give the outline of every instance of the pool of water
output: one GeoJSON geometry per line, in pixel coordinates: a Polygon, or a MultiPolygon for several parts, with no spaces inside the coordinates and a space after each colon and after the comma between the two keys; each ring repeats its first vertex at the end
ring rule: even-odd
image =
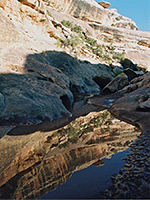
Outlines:
{"type": "Polygon", "coordinates": [[[84,169],[73,173],[73,174],[69,180],[64,184],[58,187],[57,189],[42,196],[41,199],[94,199],[103,198],[101,192],[104,192],[111,184],[111,176],[116,173],[117,174],[124,164],[124,162],[122,158],[126,157],[127,151],[124,151],[113,155],[111,159],[103,159],[105,165],[96,167],[97,166],[92,165],[87,168],[84,169]]]}
{"type": "Polygon", "coordinates": [[[117,98],[105,98],[103,104],[103,105],[107,106],[111,106],[115,100],[119,99],[117,98]]]}
{"type": "Polygon", "coordinates": [[[108,112],[102,112],[99,114],[93,114],[86,117],[86,120],[82,118],[67,126],[68,129],[62,129],[57,132],[38,132],[24,136],[7,136],[0,139],[0,147],[0,199],[82,199],[90,199],[103,198],[102,193],[111,185],[111,176],[116,173],[116,175],[123,166],[124,162],[122,158],[126,157],[127,151],[126,151],[140,133],[140,131],[135,130],[133,126],[127,124],[116,119],[112,119],[108,112]],[[103,122],[103,125],[97,124],[103,122]]]}

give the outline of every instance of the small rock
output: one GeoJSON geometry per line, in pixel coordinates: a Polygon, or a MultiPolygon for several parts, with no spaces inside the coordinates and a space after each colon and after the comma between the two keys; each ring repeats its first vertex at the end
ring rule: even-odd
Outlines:
{"type": "Polygon", "coordinates": [[[103,160],[99,160],[93,164],[94,166],[98,167],[99,166],[103,166],[104,165],[104,161],[103,160]]]}
{"type": "Polygon", "coordinates": [[[114,66],[113,72],[115,76],[118,75],[123,72],[123,67],[117,66],[115,68],[114,66]]]}
{"type": "Polygon", "coordinates": [[[143,73],[141,74],[136,73],[136,71],[131,70],[133,69],[128,68],[124,70],[124,72],[128,77],[129,82],[130,81],[135,78],[141,75],[143,75],[143,73]]]}
{"type": "Polygon", "coordinates": [[[146,41],[140,41],[139,40],[138,45],[140,45],[150,48],[150,43],[149,43],[146,41]]]}
{"type": "Polygon", "coordinates": [[[124,69],[130,68],[131,69],[134,71],[139,71],[139,69],[138,69],[136,64],[135,64],[130,60],[126,58],[127,59],[125,59],[120,62],[124,69]]]}
{"type": "Polygon", "coordinates": [[[109,8],[111,4],[108,2],[102,1],[98,3],[104,8],[107,9],[109,8]]]}

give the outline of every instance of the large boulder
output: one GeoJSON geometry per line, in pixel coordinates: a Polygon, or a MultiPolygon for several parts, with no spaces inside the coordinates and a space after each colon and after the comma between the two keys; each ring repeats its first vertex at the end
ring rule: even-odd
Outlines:
{"type": "Polygon", "coordinates": [[[57,68],[63,72],[70,80],[70,89],[74,95],[74,96],[81,95],[94,94],[98,94],[100,91],[99,85],[94,81],[95,77],[104,77],[109,79],[109,81],[112,80],[112,76],[111,67],[100,64],[91,64],[90,62],[86,61],[81,61],[74,58],[68,54],[62,52],[52,51],[48,51],[46,52],[45,52],[45,56],[43,56],[44,54],[39,54],[29,55],[27,58],[25,66],[26,69],[35,68],[34,61],[35,60],[41,63],[41,65],[44,63],[48,63],[52,66],[57,68]]]}
{"type": "Polygon", "coordinates": [[[105,78],[106,79],[112,80],[111,70],[110,68],[100,64],[92,64],[88,62],[78,60],[65,53],[61,52],[52,51],[48,51],[40,54],[32,54],[27,56],[24,70],[25,74],[15,74],[11,73],[7,74],[0,74],[0,125],[3,126],[11,125],[14,126],[28,126],[40,124],[40,123],[52,121],[59,118],[68,117],[72,117],[72,112],[73,104],[80,101],[84,100],[87,96],[100,93],[100,86],[93,80],[96,76],[105,78]]]}
{"type": "Polygon", "coordinates": [[[133,69],[128,68],[124,70],[124,72],[128,77],[129,82],[130,81],[135,78],[139,76],[144,75],[144,72],[136,71],[131,70],[133,69]]]}
{"type": "Polygon", "coordinates": [[[130,69],[134,71],[138,71],[137,65],[132,62],[131,60],[126,58],[126,59],[120,61],[122,62],[120,62],[124,69],[130,68],[130,69]]]}
{"type": "MultiPolygon", "coordinates": [[[[134,125],[138,126],[144,131],[149,131],[150,129],[150,82],[150,73],[148,73],[144,75],[139,77],[132,80],[130,85],[126,87],[126,93],[123,97],[116,100],[110,108],[111,113],[115,116],[134,125]]],[[[123,94],[125,91],[124,89],[123,94]]]]}
{"type": "Polygon", "coordinates": [[[128,77],[125,73],[122,73],[120,74],[113,79],[109,84],[108,82],[108,86],[107,84],[102,91],[103,94],[107,94],[116,92],[120,90],[129,84],[128,77]]]}
{"type": "MultiPolygon", "coordinates": [[[[30,74],[25,75],[9,74],[0,74],[0,104],[1,109],[0,118],[0,125],[32,125],[40,123],[44,121],[50,121],[56,118],[66,116],[70,116],[69,108],[71,108],[73,102],[73,98],[72,94],[68,89],[64,89],[57,85],[52,83],[52,81],[41,74],[35,73],[30,74]],[[63,97],[68,99],[68,107],[66,108],[63,102],[63,97]]],[[[64,78],[67,83],[67,78],[64,74],[64,78]]],[[[59,73],[58,71],[54,74],[59,73]]]]}

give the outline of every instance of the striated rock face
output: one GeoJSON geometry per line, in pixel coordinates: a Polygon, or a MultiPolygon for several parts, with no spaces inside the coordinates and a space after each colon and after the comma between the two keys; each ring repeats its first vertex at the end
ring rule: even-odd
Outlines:
{"type": "Polygon", "coordinates": [[[122,92],[126,92],[125,93],[124,97],[118,99],[110,108],[111,114],[112,112],[115,116],[120,118],[132,124],[139,126],[144,132],[149,131],[150,127],[149,123],[150,121],[150,106],[149,102],[150,96],[150,73],[148,73],[138,78],[136,78],[132,80],[130,85],[124,88],[122,92]]]}
{"type": "Polygon", "coordinates": [[[109,11],[108,9],[108,14],[110,18],[111,24],[111,26],[119,28],[124,28],[134,30],[138,30],[138,28],[135,22],[131,19],[127,17],[121,15],[114,9],[110,9],[109,11]]]}
{"type": "Polygon", "coordinates": [[[83,117],[79,123],[72,124],[70,122],[80,116],[85,115],[92,111],[98,111],[109,107],[110,112],[118,118],[139,127],[144,131],[149,130],[150,114],[150,73],[140,76],[139,68],[150,69],[150,50],[149,45],[150,33],[139,31],[135,23],[130,19],[120,15],[116,10],[106,9],[93,0],[65,0],[61,1],[55,0],[14,0],[4,1],[0,0],[0,7],[0,128],[0,152],[0,198],[12,198],[17,199],[38,198],[46,192],[55,188],[66,181],[74,171],[84,168],[94,163],[98,164],[101,159],[127,148],[140,132],[136,133],[134,127],[110,118],[106,121],[107,115],[104,114],[88,120],[87,124],[83,117]],[[113,98],[100,97],[102,87],[107,92],[115,92],[113,98]],[[119,76],[112,77],[118,69],[122,72],[119,76]],[[121,62],[123,55],[126,59],[121,62]],[[54,132],[59,127],[64,127],[54,132]],[[112,66],[116,66],[116,71],[112,66]],[[67,127],[63,126],[70,123],[67,127]]]}
{"type": "Polygon", "coordinates": [[[50,6],[55,8],[61,11],[69,14],[76,18],[86,21],[93,22],[95,22],[99,24],[108,25],[112,25],[117,27],[133,29],[138,29],[135,23],[131,19],[122,16],[112,9],[110,10],[105,10],[105,8],[107,8],[111,5],[107,2],[102,1],[98,4],[96,1],[92,0],[83,0],[85,1],[79,0],[71,0],[73,1],[66,0],[60,3],[60,1],[48,0],[50,6]]]}
{"type": "Polygon", "coordinates": [[[92,21],[96,21],[100,23],[104,23],[109,20],[108,17],[108,16],[103,7],[99,5],[96,1],[92,0],[83,0],[85,1],[79,0],[64,0],[60,2],[59,0],[50,0],[47,2],[50,2],[50,6],[51,6],[62,11],[63,12],[67,13],[71,15],[76,18],[83,20],[92,21]]]}
{"type": "Polygon", "coordinates": [[[91,26],[95,29],[95,33],[98,39],[102,41],[106,46],[111,44],[111,40],[112,42],[114,47],[117,52],[123,51],[125,53],[124,57],[129,59],[133,61],[136,64],[147,69],[149,69],[150,68],[149,64],[150,60],[149,61],[150,55],[150,50],[146,46],[140,45],[138,44],[142,34],[143,39],[144,38],[149,38],[150,40],[150,35],[148,32],[144,32],[126,29],[122,28],[118,28],[111,26],[112,27],[106,26],[104,26],[95,24],[91,24],[91,26]]]}
{"type": "Polygon", "coordinates": [[[43,132],[37,132],[33,134],[25,136],[5,136],[0,141],[0,151],[2,156],[0,158],[0,198],[13,198],[18,199],[35,198],[39,198],[47,192],[55,189],[60,185],[66,182],[73,172],[83,169],[91,165],[99,162],[99,160],[105,157],[111,157],[112,154],[125,150],[140,133],[139,131],[135,131],[134,127],[118,120],[114,119],[105,111],[97,114],[93,112],[86,117],[82,117],[71,124],[62,129],[57,132],[46,132],[43,136],[43,132]],[[79,137],[77,141],[73,140],[72,128],[78,132],[77,128],[83,128],[83,133],[77,137],[79,137]],[[102,126],[96,126],[96,123],[103,121],[102,126]],[[70,134],[64,134],[64,130],[70,130],[70,134]],[[105,114],[105,120],[101,117],[105,114]],[[10,192],[5,193],[6,190],[10,192]]]}
{"type": "MultiPolygon", "coordinates": [[[[0,111],[0,124],[2,126],[1,136],[10,131],[10,127],[21,126],[26,127],[50,121],[52,125],[52,120],[63,118],[68,122],[68,117],[72,117],[72,111],[77,104],[80,108],[87,102],[88,96],[98,94],[113,78],[112,68],[107,65],[111,62],[109,58],[113,48],[115,54],[124,52],[124,56],[131,57],[134,62],[143,66],[149,68],[150,51],[147,47],[137,43],[142,40],[141,35],[144,41],[148,41],[150,37],[148,33],[137,31],[136,25],[132,31],[130,25],[132,20],[119,15],[116,11],[105,9],[93,0],[89,0],[81,1],[77,0],[73,1],[42,1],[26,0],[22,1],[14,0],[9,0],[6,5],[4,10],[0,7],[0,74],[0,111]],[[67,27],[61,22],[66,19],[72,23],[72,28],[67,27]],[[75,25],[80,25],[80,33],[76,33],[75,25]],[[121,25],[126,21],[126,26],[117,26],[118,21],[121,25]],[[103,54],[101,56],[102,43],[104,45],[103,54]],[[63,45],[59,45],[60,40],[63,45]],[[108,51],[108,55],[104,54],[108,51]],[[97,64],[102,62],[105,64],[97,64]],[[86,22],[85,18],[89,19],[86,22]]],[[[112,57],[112,62],[116,61],[112,57]]],[[[96,106],[93,110],[97,110],[96,106]]]]}

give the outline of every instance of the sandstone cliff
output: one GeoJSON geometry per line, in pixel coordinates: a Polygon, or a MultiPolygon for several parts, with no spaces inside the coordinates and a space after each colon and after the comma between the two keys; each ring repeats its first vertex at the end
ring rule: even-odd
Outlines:
{"type": "MultiPolygon", "coordinates": [[[[114,71],[110,66],[119,65],[120,59],[124,56],[132,59],[139,67],[149,68],[150,49],[148,43],[150,37],[149,33],[139,31],[136,25],[133,21],[118,14],[116,10],[112,10],[106,9],[94,1],[82,1],[78,0],[72,1],[38,1],[26,0],[22,1],[16,0],[9,0],[7,1],[1,1],[0,16],[0,32],[1,36],[0,61],[1,82],[0,99],[1,106],[0,121],[1,125],[14,127],[18,125],[22,125],[26,126],[39,124],[44,121],[49,121],[59,118],[72,116],[72,110],[76,102],[87,99],[87,96],[92,95],[99,94],[104,86],[113,79],[114,71]],[[64,51],[64,53],[56,52],[57,51],[64,51]]],[[[6,126],[3,130],[8,130],[6,126]]]]}
{"type": "Polygon", "coordinates": [[[105,114],[93,119],[98,120],[100,128],[91,118],[86,124],[84,118],[75,125],[82,130],[74,130],[73,120],[82,115],[86,115],[92,111],[99,111],[108,107],[110,111],[116,117],[134,125],[145,131],[149,131],[150,91],[150,76],[147,72],[150,68],[150,33],[140,31],[135,23],[130,19],[120,15],[115,9],[110,9],[104,4],[99,4],[93,0],[65,0],[61,1],[45,0],[0,0],[0,123],[0,150],[1,154],[0,161],[0,198],[27,198],[38,197],[46,192],[55,188],[66,181],[73,172],[93,164],[103,157],[109,156],[116,152],[124,150],[135,139],[137,134],[133,126],[114,120],[105,121],[105,114]],[[51,132],[61,127],[65,128],[51,132]],[[9,188],[10,194],[5,193],[9,188]],[[100,94],[109,94],[104,97],[100,94]]]}

